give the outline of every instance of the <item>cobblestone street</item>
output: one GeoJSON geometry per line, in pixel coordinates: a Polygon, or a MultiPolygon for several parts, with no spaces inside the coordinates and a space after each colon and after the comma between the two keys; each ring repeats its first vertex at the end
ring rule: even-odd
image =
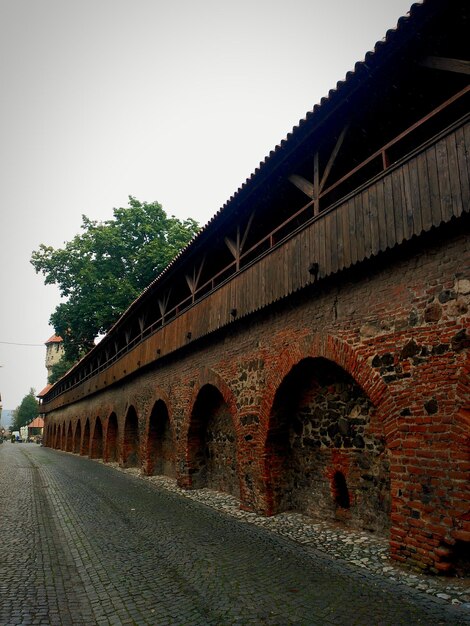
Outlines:
{"type": "Polygon", "coordinates": [[[185,497],[170,480],[154,478],[145,479],[89,459],[30,444],[4,444],[0,446],[0,508],[3,551],[0,561],[0,625],[171,625],[325,625],[470,625],[470,610],[465,587],[440,580],[430,584],[410,571],[400,578],[382,550],[383,542],[368,542],[360,533],[342,542],[324,526],[305,524],[297,515],[266,519],[239,511],[223,496],[195,492],[185,497]]]}

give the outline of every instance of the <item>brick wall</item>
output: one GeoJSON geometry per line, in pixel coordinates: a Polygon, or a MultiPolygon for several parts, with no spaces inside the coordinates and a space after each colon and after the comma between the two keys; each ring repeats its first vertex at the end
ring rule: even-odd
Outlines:
{"type": "MultiPolygon", "coordinates": [[[[191,345],[120,385],[47,416],[47,444],[63,447],[62,433],[72,424],[74,436],[80,419],[79,437],[92,439],[97,417],[103,422],[104,459],[142,464],[143,470],[176,476],[180,485],[190,488],[209,486],[238,496],[242,507],[267,514],[290,509],[389,535],[392,557],[435,573],[467,568],[459,555],[467,554],[470,537],[468,474],[469,467],[469,415],[468,310],[470,295],[468,223],[460,221],[296,294],[191,345]]],[[[89,442],[83,441],[82,452],[89,454],[89,442]]]]}

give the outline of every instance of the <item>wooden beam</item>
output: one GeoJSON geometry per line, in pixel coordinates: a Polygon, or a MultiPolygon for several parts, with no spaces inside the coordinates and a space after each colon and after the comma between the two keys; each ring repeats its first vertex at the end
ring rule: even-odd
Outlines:
{"type": "Polygon", "coordinates": [[[433,69],[441,70],[470,75],[470,61],[466,60],[432,56],[427,56],[419,63],[423,66],[433,69]]]}
{"type": "Polygon", "coordinates": [[[327,180],[335,160],[338,154],[345,137],[349,125],[346,125],[343,129],[339,136],[334,148],[331,154],[322,176],[319,186],[319,192],[320,194],[327,180]]]}
{"type": "Polygon", "coordinates": [[[292,183],[299,189],[307,195],[310,199],[314,199],[314,185],[303,177],[299,175],[293,174],[288,177],[288,180],[292,183]]]}
{"type": "Polygon", "coordinates": [[[192,295],[194,296],[195,292],[197,289],[202,271],[205,260],[205,255],[200,264],[200,265],[198,270],[196,274],[196,267],[193,268],[193,275],[191,276],[186,274],[185,277],[188,285],[190,289],[192,295]]]}
{"type": "Polygon", "coordinates": [[[238,247],[237,242],[235,242],[228,237],[224,237],[224,241],[227,246],[235,259],[237,259],[238,247]]]}
{"type": "Polygon", "coordinates": [[[163,297],[164,298],[158,299],[158,305],[161,314],[163,318],[165,314],[167,309],[170,296],[171,292],[171,288],[163,297]]]}
{"type": "Polygon", "coordinates": [[[240,243],[240,254],[243,250],[244,246],[246,242],[247,237],[249,233],[250,228],[255,215],[255,211],[253,211],[250,216],[247,223],[242,239],[240,243]]]}
{"type": "Polygon", "coordinates": [[[240,259],[244,245],[245,245],[249,232],[253,219],[254,219],[255,211],[253,211],[250,215],[242,236],[240,230],[240,224],[237,225],[236,238],[233,240],[227,236],[224,239],[225,243],[229,249],[233,256],[236,262],[236,270],[238,271],[240,268],[240,259]]]}
{"type": "Polygon", "coordinates": [[[319,211],[319,200],[320,190],[319,167],[319,153],[317,150],[314,154],[314,182],[313,189],[314,211],[314,215],[318,215],[319,211]]]}

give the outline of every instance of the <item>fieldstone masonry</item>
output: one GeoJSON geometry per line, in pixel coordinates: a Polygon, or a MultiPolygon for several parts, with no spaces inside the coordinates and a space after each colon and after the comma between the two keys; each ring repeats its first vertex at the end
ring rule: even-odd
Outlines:
{"type": "Polygon", "coordinates": [[[470,280],[462,273],[469,265],[467,226],[462,221],[388,252],[308,288],[155,362],[154,366],[113,387],[46,415],[46,445],[92,455],[103,453],[104,461],[119,460],[122,465],[137,465],[147,472],[176,477],[181,488],[210,487],[239,497],[241,508],[268,515],[292,509],[319,519],[335,519],[341,524],[389,536],[390,553],[395,559],[434,573],[467,572],[470,540],[469,486],[469,318],[470,280]]]}

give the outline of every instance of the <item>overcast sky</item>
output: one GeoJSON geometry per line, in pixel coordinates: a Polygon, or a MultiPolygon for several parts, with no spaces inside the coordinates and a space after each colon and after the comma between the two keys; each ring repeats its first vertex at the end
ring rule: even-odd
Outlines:
{"type": "Polygon", "coordinates": [[[411,6],[408,0],[113,0],[0,0],[0,272],[0,391],[5,409],[15,409],[32,386],[38,393],[47,383],[44,342],[54,333],[48,320],[59,300],[57,288],[45,284],[30,263],[31,253],[42,243],[58,248],[80,231],[82,213],[97,221],[111,218],[113,207],[126,206],[129,194],[141,200],[161,202],[167,213],[183,218],[190,216],[205,224],[289,131],[385,34],[411,6]]]}

